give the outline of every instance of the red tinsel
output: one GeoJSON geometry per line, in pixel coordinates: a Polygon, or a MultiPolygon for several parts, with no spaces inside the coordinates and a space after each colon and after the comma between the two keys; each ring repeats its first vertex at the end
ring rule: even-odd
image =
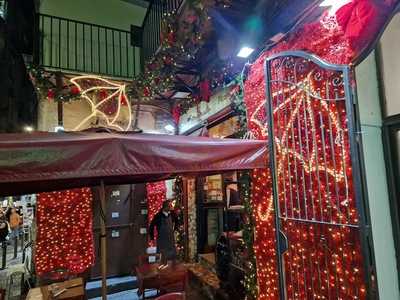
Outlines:
{"type": "Polygon", "coordinates": [[[74,274],[78,274],[82,273],[92,266],[94,262],[93,229],[92,226],[92,194],[90,188],[83,188],[56,192],[42,193],[38,195],[37,208],[37,234],[35,260],[36,271],[39,276],[59,270],[66,270],[70,273],[74,274]]]}
{"type": "MultiPolygon", "coordinates": [[[[350,227],[309,225],[282,219],[282,226],[289,239],[289,250],[284,257],[287,299],[365,299],[366,295],[361,249],[358,230],[350,227]]],[[[249,128],[258,139],[266,139],[265,116],[265,92],[264,61],[270,55],[288,50],[301,50],[314,54],[328,62],[339,64],[350,64],[374,38],[382,25],[390,4],[372,0],[356,0],[338,10],[333,17],[326,12],[318,22],[305,25],[294,34],[263,55],[252,65],[246,81],[244,93],[247,110],[249,128]]],[[[312,147],[319,151],[318,162],[323,161],[321,150],[324,146],[320,128],[312,134],[310,129],[321,121],[327,129],[328,115],[336,118],[342,129],[332,128],[333,136],[342,136],[343,142],[338,142],[333,153],[326,153],[327,166],[333,170],[348,177],[347,183],[340,179],[329,178],[329,184],[325,186],[325,178],[314,168],[311,173],[309,186],[299,188],[295,174],[300,174],[302,165],[298,153],[304,156],[298,144],[287,138],[287,144],[281,145],[277,155],[277,164],[282,166],[278,178],[279,192],[293,187],[283,178],[290,176],[301,193],[299,197],[316,197],[318,192],[310,186],[320,186],[329,193],[323,196],[321,205],[322,211],[315,215],[316,220],[328,219],[326,213],[333,213],[333,222],[358,225],[358,214],[355,204],[352,183],[352,173],[348,139],[345,108],[343,102],[321,110],[321,106],[315,103],[307,108],[300,104],[298,114],[289,124],[295,134],[304,135],[314,134],[317,141],[312,147]],[[342,159],[347,168],[343,171],[333,160],[342,159]],[[341,203],[335,207],[333,193],[337,193],[341,203]],[[345,221],[341,217],[344,210],[348,210],[349,216],[345,221]],[[311,115],[321,116],[322,119],[309,119],[311,115]]],[[[256,221],[256,232],[254,247],[256,253],[259,291],[259,299],[279,299],[275,236],[274,211],[272,200],[272,178],[269,170],[255,170],[253,174],[252,202],[256,221]]],[[[277,108],[277,101],[289,99],[293,90],[288,89],[284,94],[274,98],[274,132],[278,137],[288,125],[289,119],[288,114],[296,106],[295,99],[277,108]]],[[[304,213],[311,214],[310,207],[295,207],[287,207],[283,214],[289,217],[304,218],[304,213]]],[[[325,93],[326,86],[332,84],[327,74],[320,82],[313,82],[313,88],[320,93],[325,93]]],[[[278,64],[271,67],[274,79],[283,77],[292,80],[291,74],[276,69],[278,64]]],[[[287,192],[279,197],[281,206],[289,201],[287,192]]],[[[272,84],[272,94],[282,87],[272,84]]],[[[343,96],[343,86],[335,91],[343,96]]],[[[314,70],[304,69],[311,75],[314,70]]]]}
{"type": "MultiPolygon", "coordinates": [[[[148,183],[146,185],[147,196],[148,210],[148,225],[152,221],[154,217],[162,207],[162,203],[166,200],[166,188],[165,181],[160,181],[162,182],[148,183]]],[[[149,241],[149,246],[155,246],[155,242],[153,241],[149,241]]]]}

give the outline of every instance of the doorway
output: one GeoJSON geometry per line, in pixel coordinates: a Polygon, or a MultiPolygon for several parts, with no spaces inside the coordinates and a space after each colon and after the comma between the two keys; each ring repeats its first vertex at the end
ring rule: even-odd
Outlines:
{"type": "MultiPolygon", "coordinates": [[[[133,267],[137,262],[138,256],[143,255],[147,245],[147,236],[140,228],[147,228],[147,215],[142,214],[142,210],[147,210],[147,204],[145,200],[145,184],[137,184],[134,185],[106,186],[106,196],[107,204],[105,216],[106,220],[107,238],[107,277],[125,276],[132,273],[133,267]]],[[[95,250],[95,264],[92,269],[90,278],[95,279],[101,277],[101,271],[100,234],[100,216],[101,216],[99,195],[96,189],[94,193],[93,212],[94,216],[93,223],[95,250]]]]}

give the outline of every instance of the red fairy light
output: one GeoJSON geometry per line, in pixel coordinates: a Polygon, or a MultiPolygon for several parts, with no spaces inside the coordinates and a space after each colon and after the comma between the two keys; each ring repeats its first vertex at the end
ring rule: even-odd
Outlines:
{"type": "MultiPolygon", "coordinates": [[[[277,145],[277,156],[278,174],[279,198],[282,214],[289,217],[305,219],[305,213],[309,216],[315,214],[315,220],[332,218],[335,224],[357,225],[358,219],[353,190],[352,173],[345,106],[343,100],[321,107],[319,103],[313,102],[305,105],[296,101],[299,97],[292,97],[297,90],[288,90],[278,97],[273,94],[282,89],[282,85],[272,83],[271,88],[274,110],[274,131],[276,136],[285,137],[287,142],[277,145]],[[296,188],[300,188],[299,199],[305,195],[313,198],[317,207],[322,209],[314,212],[312,207],[304,207],[304,201],[297,205],[284,206],[291,189],[295,196],[296,188]],[[316,149],[309,158],[296,140],[303,138],[303,145],[306,135],[310,140],[315,136],[315,144],[309,148],[316,149]],[[336,137],[332,151],[322,154],[324,147],[328,148],[330,134],[336,137]],[[303,170],[307,179],[305,187],[299,185],[295,179],[301,176],[303,170]],[[317,169],[322,165],[329,177],[328,183],[317,169]],[[321,127],[314,126],[320,122],[320,113],[325,132],[321,134],[321,127]],[[292,119],[290,112],[295,110],[298,103],[298,112],[292,119]],[[336,203],[335,190],[337,190],[339,204],[336,203]],[[285,181],[289,176],[293,178],[293,182],[285,181]],[[318,116],[315,120],[309,119],[311,115],[318,116]],[[285,103],[278,107],[277,101],[285,103]],[[329,126],[329,118],[333,122],[329,126]]],[[[357,229],[344,226],[310,225],[306,223],[292,222],[282,219],[281,226],[289,240],[289,250],[284,256],[287,299],[303,300],[312,298],[325,299],[362,299],[366,297],[361,247],[357,229]]],[[[265,126],[265,88],[264,61],[270,55],[288,50],[304,50],[332,63],[348,64],[355,55],[354,50],[338,28],[325,29],[319,22],[304,26],[301,33],[281,43],[269,52],[262,55],[250,68],[244,88],[244,94],[247,111],[249,130],[259,139],[267,139],[267,130],[265,126]]],[[[252,200],[255,222],[255,233],[254,248],[257,261],[257,271],[259,290],[259,299],[266,300],[279,299],[274,215],[270,170],[255,170],[253,173],[252,200]]],[[[326,94],[326,84],[329,84],[330,93],[338,92],[343,98],[344,86],[333,86],[327,78],[319,83],[314,81],[310,89],[322,95],[326,94]]],[[[276,79],[278,70],[271,63],[271,73],[276,79]]],[[[307,71],[302,78],[308,76],[307,71]]]]}
{"type": "Polygon", "coordinates": [[[78,274],[82,273],[92,266],[94,262],[94,253],[92,219],[92,194],[89,188],[78,189],[46,193],[42,193],[38,195],[37,213],[37,235],[35,261],[36,271],[39,276],[59,270],[63,269],[72,274],[78,274]]]}

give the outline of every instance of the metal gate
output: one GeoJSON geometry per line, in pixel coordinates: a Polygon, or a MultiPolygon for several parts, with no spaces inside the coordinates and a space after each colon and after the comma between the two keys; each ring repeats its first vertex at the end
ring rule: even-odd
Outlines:
{"type": "Polygon", "coordinates": [[[370,256],[367,252],[365,230],[366,222],[363,204],[361,200],[362,188],[355,127],[354,108],[350,84],[350,70],[348,66],[328,64],[314,56],[300,51],[292,51],[278,54],[268,58],[265,63],[268,127],[268,138],[271,149],[271,164],[275,213],[275,224],[277,229],[277,253],[280,278],[280,291],[281,299],[367,299],[369,288],[370,256]]]}

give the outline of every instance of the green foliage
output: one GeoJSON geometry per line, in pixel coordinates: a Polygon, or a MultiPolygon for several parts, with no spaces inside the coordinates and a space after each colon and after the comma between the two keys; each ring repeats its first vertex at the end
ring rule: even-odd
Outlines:
{"type": "Polygon", "coordinates": [[[250,172],[248,171],[246,172],[242,172],[239,181],[241,186],[240,190],[242,194],[244,201],[245,212],[247,221],[244,225],[243,232],[243,237],[245,244],[248,259],[247,264],[247,268],[244,281],[244,286],[246,290],[247,295],[247,299],[257,299],[258,292],[257,275],[256,262],[254,250],[253,246],[254,244],[254,232],[255,224],[253,216],[253,209],[251,201],[251,183],[250,172]]]}
{"type": "Polygon", "coordinates": [[[81,95],[79,91],[75,93],[71,93],[70,87],[66,86],[58,89],[55,83],[56,79],[55,78],[56,75],[54,73],[46,71],[41,67],[34,65],[28,65],[27,68],[28,72],[33,83],[36,88],[38,93],[42,96],[47,95],[47,97],[52,99],[55,101],[67,102],[77,100],[79,100],[81,95]]]}
{"type": "Polygon", "coordinates": [[[183,199],[183,178],[179,176],[175,178],[173,189],[175,196],[175,208],[177,212],[177,216],[176,236],[175,234],[176,240],[176,245],[178,257],[182,262],[185,258],[185,235],[184,222],[183,217],[184,219],[184,213],[183,208],[184,210],[183,199]]]}

